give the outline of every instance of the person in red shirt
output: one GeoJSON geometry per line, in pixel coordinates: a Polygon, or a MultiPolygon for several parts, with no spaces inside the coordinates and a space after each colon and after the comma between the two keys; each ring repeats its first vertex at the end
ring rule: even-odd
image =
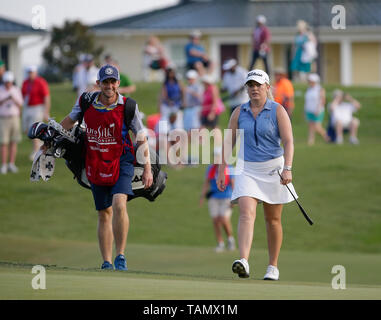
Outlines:
{"type": "MultiPolygon", "coordinates": [[[[22,89],[22,93],[24,100],[24,105],[22,119],[22,124],[24,132],[28,132],[29,129],[35,122],[48,121],[49,117],[51,104],[50,101],[50,94],[48,84],[45,79],[37,75],[37,66],[30,66],[27,70],[28,74],[28,78],[23,82],[22,89]]],[[[33,139],[33,149],[30,158],[33,161],[35,155],[39,149],[41,145],[41,141],[37,139],[33,139]]]]}
{"type": "Polygon", "coordinates": [[[211,130],[215,129],[218,125],[219,115],[224,111],[225,107],[220,97],[219,91],[215,82],[216,82],[213,76],[209,74],[202,76],[201,80],[204,86],[204,91],[202,100],[201,119],[201,127],[206,128],[211,130]]]}

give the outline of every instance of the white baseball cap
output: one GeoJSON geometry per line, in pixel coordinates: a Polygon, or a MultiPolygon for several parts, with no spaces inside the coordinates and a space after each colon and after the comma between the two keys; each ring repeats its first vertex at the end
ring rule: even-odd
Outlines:
{"type": "Polygon", "coordinates": [[[195,70],[191,69],[192,70],[187,71],[186,76],[187,79],[196,79],[198,78],[198,74],[195,70]]]}
{"type": "Polygon", "coordinates": [[[202,35],[201,31],[197,29],[196,30],[192,30],[192,32],[190,34],[191,37],[196,38],[200,38],[202,35]]]}
{"type": "Polygon", "coordinates": [[[3,80],[4,84],[6,82],[12,82],[13,84],[14,80],[14,76],[13,72],[9,71],[6,71],[3,75],[3,80]]]}
{"type": "Polygon", "coordinates": [[[229,70],[233,67],[237,65],[237,60],[235,59],[228,59],[230,60],[226,60],[223,65],[223,70],[225,71],[229,70]]]}
{"type": "Polygon", "coordinates": [[[79,62],[84,62],[86,58],[86,54],[82,53],[79,55],[79,62]]]}
{"type": "Polygon", "coordinates": [[[167,70],[176,70],[176,64],[175,64],[172,62],[171,62],[167,64],[166,69],[167,70]]]}
{"type": "Polygon", "coordinates": [[[318,74],[314,73],[312,73],[308,75],[307,80],[308,80],[312,82],[316,82],[316,83],[320,82],[320,78],[318,74]]]}
{"type": "Polygon", "coordinates": [[[260,23],[265,24],[267,20],[265,16],[263,15],[258,15],[256,19],[256,21],[260,23]]]}
{"type": "Polygon", "coordinates": [[[245,85],[248,81],[255,81],[261,84],[265,83],[270,84],[269,76],[268,75],[265,71],[258,69],[253,69],[255,70],[251,70],[247,75],[247,79],[246,77],[245,85]]]}

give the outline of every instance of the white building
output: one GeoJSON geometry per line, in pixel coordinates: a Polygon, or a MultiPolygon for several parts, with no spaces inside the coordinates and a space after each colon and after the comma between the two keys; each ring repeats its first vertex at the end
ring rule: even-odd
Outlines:
{"type": "MultiPolygon", "coordinates": [[[[16,82],[20,86],[23,80],[24,72],[23,68],[25,67],[22,63],[22,49],[20,46],[20,38],[26,36],[34,36],[39,35],[41,37],[46,34],[45,32],[40,30],[36,30],[29,26],[19,22],[0,17],[0,59],[5,63],[7,70],[11,70],[15,74],[16,82]]],[[[27,49],[28,45],[25,46],[24,49],[27,49]]],[[[29,45],[33,45],[33,43],[29,43],[29,45]]],[[[36,40],[39,42],[41,40],[36,40]]]]}
{"type": "MultiPolygon", "coordinates": [[[[225,57],[235,57],[241,65],[247,68],[251,57],[251,33],[255,23],[256,16],[261,14],[267,17],[267,24],[272,34],[270,62],[271,66],[282,66],[288,70],[291,58],[291,48],[296,32],[296,23],[300,18],[313,26],[319,37],[320,47],[319,71],[324,82],[346,85],[370,85],[381,86],[381,0],[341,0],[340,4],[344,10],[344,30],[331,27],[336,15],[332,9],[339,3],[334,0],[305,1],[295,0],[201,0],[184,0],[173,6],[99,24],[93,25],[92,30],[96,33],[98,42],[106,48],[105,52],[110,53],[118,60],[122,70],[135,80],[141,80],[143,59],[142,54],[144,44],[150,34],[158,36],[164,45],[171,60],[181,68],[185,63],[184,45],[187,43],[189,34],[194,28],[202,31],[202,42],[214,62],[220,67],[225,57]]],[[[216,69],[217,76],[220,76],[220,68],[216,69]]]]}

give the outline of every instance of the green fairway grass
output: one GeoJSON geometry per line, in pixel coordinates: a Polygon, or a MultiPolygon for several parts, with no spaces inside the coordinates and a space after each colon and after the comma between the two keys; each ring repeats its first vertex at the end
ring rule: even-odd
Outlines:
{"type": "MultiPolygon", "coordinates": [[[[281,281],[275,284],[261,281],[267,265],[267,242],[262,207],[258,208],[250,265],[255,275],[248,280],[238,279],[231,273],[231,264],[238,256],[238,251],[218,255],[213,252],[215,241],[212,225],[206,204],[200,208],[198,203],[206,165],[175,170],[163,165],[163,170],[168,173],[167,187],[153,204],[141,198],[129,202],[130,229],[128,237],[127,256],[130,271],[125,274],[97,272],[101,262],[96,236],[97,218],[91,192],[77,185],[62,159],[57,159],[55,173],[49,182],[29,182],[31,163],[28,158],[32,146],[24,134],[16,163],[20,170],[18,174],[0,175],[0,299],[81,299],[85,298],[138,299],[205,299],[263,299],[271,297],[281,299],[344,299],[359,298],[380,299],[381,237],[381,96],[379,88],[350,87],[345,89],[363,104],[358,115],[361,122],[359,132],[360,146],[349,145],[346,136],[344,145],[325,144],[318,136],[314,147],[307,147],[307,126],[303,114],[303,95],[306,87],[299,84],[296,88],[296,109],[292,120],[295,143],[295,152],[293,168],[293,182],[301,203],[316,224],[309,226],[294,202],[285,206],[283,216],[284,239],[280,259],[281,281]],[[47,291],[30,289],[31,269],[34,264],[47,265],[47,291]],[[333,265],[343,265],[347,272],[347,290],[333,290],[331,286],[333,265]],[[109,295],[103,297],[102,286],[109,295]]],[[[75,95],[68,84],[51,85],[52,101],[52,115],[58,122],[70,111],[75,101],[75,95]]],[[[132,96],[146,115],[157,112],[159,83],[137,83],[137,92],[132,96]]],[[[238,208],[234,206],[232,220],[235,233],[237,229],[238,208]]],[[[226,128],[229,116],[227,111],[221,118],[221,128],[226,128]]],[[[329,86],[327,90],[328,101],[335,87],[329,86]]]]}
{"type": "Polygon", "coordinates": [[[266,269],[267,253],[262,249],[254,250],[251,260],[251,278],[241,279],[231,272],[231,265],[238,251],[219,254],[214,253],[211,248],[177,246],[130,244],[127,249],[127,256],[129,271],[125,272],[107,271],[99,271],[100,262],[97,245],[93,243],[51,240],[51,241],[0,236],[0,241],[8,243],[8,249],[2,248],[0,252],[0,299],[186,299],[381,299],[381,278],[379,274],[381,259],[380,255],[318,252],[313,253],[290,251],[283,251],[280,259],[281,281],[275,283],[261,280],[266,269]],[[46,290],[32,290],[31,281],[35,275],[31,273],[32,267],[37,264],[46,266],[46,290]],[[333,265],[343,265],[346,269],[346,290],[332,290],[331,282],[334,275],[331,273],[333,265]]]}
{"type": "Polygon", "coordinates": [[[193,300],[197,299],[232,300],[238,299],[242,300],[267,299],[277,300],[282,299],[301,299],[305,300],[314,299],[333,299],[337,300],[346,299],[362,299],[371,300],[380,298],[381,289],[376,287],[350,287],[345,290],[334,290],[328,285],[321,284],[295,283],[283,282],[273,283],[255,280],[243,281],[203,279],[194,278],[184,279],[174,279],[170,276],[155,275],[150,277],[145,277],[132,273],[125,275],[96,272],[60,271],[52,270],[47,272],[47,288],[43,290],[33,290],[30,284],[31,276],[26,269],[8,269],[0,268],[0,280],[4,287],[0,292],[0,299],[63,299],[67,300],[76,299],[114,299],[155,300],[159,299],[170,300],[193,300]]]}

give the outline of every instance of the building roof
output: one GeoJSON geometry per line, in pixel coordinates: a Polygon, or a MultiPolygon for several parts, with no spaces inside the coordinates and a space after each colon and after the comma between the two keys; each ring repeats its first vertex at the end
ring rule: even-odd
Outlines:
{"type": "Polygon", "coordinates": [[[105,31],[118,29],[137,30],[146,30],[185,29],[200,28],[204,29],[211,28],[250,28],[254,25],[256,15],[266,15],[268,27],[294,27],[297,20],[303,19],[311,25],[316,25],[330,27],[332,19],[336,14],[332,13],[332,8],[336,5],[342,5],[346,10],[346,26],[381,26],[381,1],[377,0],[288,0],[264,0],[260,1],[252,0],[184,0],[173,6],[107,22],[93,25],[92,29],[96,31],[101,30],[105,31]]]}
{"type": "Polygon", "coordinates": [[[25,24],[8,19],[9,18],[0,17],[0,34],[3,35],[19,35],[27,33],[39,33],[44,32],[46,31],[33,29],[32,27],[25,24]]]}

